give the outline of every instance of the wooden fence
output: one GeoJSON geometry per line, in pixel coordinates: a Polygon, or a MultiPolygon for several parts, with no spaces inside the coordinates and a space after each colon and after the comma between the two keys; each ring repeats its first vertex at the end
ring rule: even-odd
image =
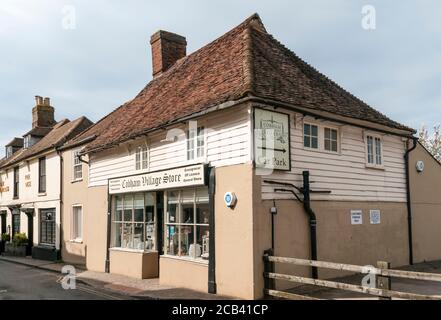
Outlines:
{"type": "Polygon", "coordinates": [[[265,280],[265,295],[279,298],[297,300],[318,300],[318,299],[306,296],[275,290],[275,280],[281,280],[300,284],[311,285],[322,287],[347,291],[379,297],[380,299],[389,300],[393,298],[413,300],[441,300],[441,295],[426,295],[406,292],[402,292],[391,290],[391,278],[397,278],[427,281],[441,282],[441,274],[417,272],[390,269],[390,264],[386,262],[378,262],[377,267],[370,267],[355,265],[290,258],[272,256],[271,251],[267,251],[264,256],[265,268],[264,276],[265,280]],[[365,274],[368,273],[375,275],[375,287],[350,284],[326,280],[322,280],[290,275],[275,273],[275,263],[321,268],[365,274]]]}

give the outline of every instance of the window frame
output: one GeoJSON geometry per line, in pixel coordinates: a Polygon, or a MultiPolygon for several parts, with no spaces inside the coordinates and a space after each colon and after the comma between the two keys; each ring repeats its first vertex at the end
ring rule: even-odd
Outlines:
{"type": "Polygon", "coordinates": [[[367,168],[379,169],[383,170],[385,169],[384,162],[384,152],[383,147],[384,141],[383,136],[379,135],[380,134],[370,132],[366,132],[364,135],[365,151],[365,164],[367,168]],[[369,143],[368,145],[369,138],[372,138],[372,151],[373,163],[369,163],[369,143]],[[378,164],[377,157],[378,157],[377,150],[377,143],[378,139],[380,142],[380,158],[381,162],[382,163],[378,164]]]}
{"type": "Polygon", "coordinates": [[[82,243],[83,242],[84,232],[84,216],[83,205],[81,204],[75,204],[73,205],[72,206],[72,220],[71,241],[76,242],[82,243]],[[78,233],[78,226],[76,226],[77,218],[76,220],[75,213],[75,209],[77,209],[80,208],[81,216],[81,223],[80,221],[81,227],[81,236],[78,236],[77,231],[78,233]]]}
{"type": "MultiPolygon", "coordinates": [[[[309,121],[305,120],[302,124],[302,145],[304,150],[315,152],[325,153],[335,155],[341,155],[341,139],[342,141],[341,132],[341,128],[335,125],[324,123],[318,123],[313,121],[309,121]],[[308,125],[312,127],[317,127],[317,148],[313,148],[311,147],[305,146],[305,125],[308,125]],[[337,151],[329,150],[325,150],[325,142],[326,138],[325,133],[326,129],[333,130],[337,131],[337,151]]],[[[308,135],[310,136],[310,142],[312,146],[312,137],[312,135],[308,135]]]]}
{"type": "MultiPolygon", "coordinates": [[[[56,231],[56,209],[52,208],[48,208],[50,209],[40,209],[39,212],[39,244],[45,246],[51,247],[55,247],[56,245],[57,232],[56,231]],[[42,233],[43,227],[43,222],[48,223],[47,221],[43,221],[42,219],[42,215],[49,212],[53,213],[53,218],[50,223],[53,224],[52,234],[51,237],[53,237],[53,243],[45,242],[43,240],[43,231],[42,233]]],[[[47,237],[47,231],[45,236],[47,237]]]]}
{"type": "Polygon", "coordinates": [[[320,129],[319,125],[311,122],[305,122],[304,121],[302,131],[303,129],[303,140],[302,145],[303,143],[303,148],[309,150],[320,151],[320,129]],[[312,128],[315,127],[317,128],[317,137],[316,135],[317,141],[317,148],[312,147],[312,142],[314,137],[315,138],[316,137],[312,135],[312,128]],[[305,144],[305,140],[306,136],[310,137],[309,138],[309,142],[310,146],[306,146],[305,144]],[[306,126],[309,126],[310,128],[310,133],[309,135],[306,135],[306,126]]]}
{"type": "Polygon", "coordinates": [[[139,145],[141,146],[137,146],[134,155],[135,153],[135,171],[140,171],[149,170],[150,166],[150,151],[148,146],[146,145],[139,145]]]}
{"type": "Polygon", "coordinates": [[[326,152],[334,154],[336,154],[340,153],[340,142],[341,138],[340,135],[340,131],[338,128],[330,126],[325,125],[324,127],[323,125],[323,151],[326,152]],[[334,141],[332,138],[332,132],[335,131],[336,133],[336,141],[335,139],[336,145],[336,151],[332,150],[332,142],[334,141]],[[326,147],[326,141],[329,140],[331,148],[331,150],[327,150],[326,147]],[[331,135],[329,139],[326,138],[326,130],[330,130],[331,135]]]}
{"type": "Polygon", "coordinates": [[[39,194],[43,194],[47,192],[47,158],[45,157],[40,157],[38,160],[38,190],[39,194]],[[43,171],[42,169],[44,169],[44,173],[43,171]]]}
{"type": "Polygon", "coordinates": [[[77,149],[79,150],[74,150],[72,154],[72,180],[73,182],[82,181],[84,176],[83,168],[83,164],[79,156],[81,150],[77,149]],[[76,175],[79,171],[81,173],[81,177],[77,177],[76,175]],[[77,171],[76,171],[79,167],[81,169],[77,171]]]}
{"type": "Polygon", "coordinates": [[[189,128],[186,132],[186,160],[190,162],[196,161],[200,161],[201,159],[205,159],[207,154],[207,143],[206,130],[205,126],[198,126],[195,128],[189,128]],[[199,143],[202,141],[202,144],[199,143]],[[192,146],[190,149],[190,145],[192,146]]]}
{"type": "Polygon", "coordinates": [[[111,247],[112,250],[146,252],[158,252],[158,241],[157,237],[158,219],[158,206],[155,200],[155,202],[153,216],[153,222],[147,220],[146,200],[147,194],[151,194],[156,200],[156,192],[135,192],[137,193],[116,194],[112,199],[112,213],[111,247]],[[124,247],[122,244],[124,237],[124,225],[130,225],[131,233],[130,231],[130,236],[133,242],[135,226],[142,224],[143,231],[142,235],[143,249],[130,248],[129,246],[124,247]],[[135,201],[136,195],[143,195],[143,221],[136,221],[135,216],[135,201]],[[146,248],[147,236],[147,225],[153,226],[153,248],[151,249],[146,248]],[[117,200],[118,196],[121,200],[121,220],[116,220],[117,206],[117,200]],[[121,226],[120,235],[120,240],[121,244],[118,246],[116,245],[117,227],[119,225],[121,226]],[[131,211],[131,218],[129,222],[125,220],[125,210],[132,210],[131,211]],[[126,197],[131,198],[129,208],[127,209],[125,205],[126,197]]]}
{"type": "Polygon", "coordinates": [[[19,190],[20,186],[20,170],[19,166],[17,166],[13,168],[13,198],[15,199],[19,199],[20,194],[19,190]]]}
{"type": "MultiPolygon", "coordinates": [[[[203,258],[203,244],[201,247],[201,256],[196,258],[196,250],[194,250],[194,256],[186,255],[181,255],[182,235],[181,228],[192,228],[192,240],[191,244],[193,245],[197,244],[197,236],[198,228],[207,228],[209,233],[210,227],[210,221],[207,223],[202,223],[198,222],[198,205],[197,198],[199,190],[207,190],[208,201],[207,203],[209,207],[208,187],[193,187],[192,188],[176,189],[168,190],[164,194],[165,199],[164,200],[164,230],[163,234],[164,248],[164,256],[169,258],[189,260],[195,262],[207,264],[209,256],[203,258]],[[181,222],[182,215],[183,197],[183,193],[190,190],[193,192],[193,222],[181,222]],[[177,205],[175,214],[177,222],[170,222],[169,216],[170,216],[168,205],[169,204],[168,200],[170,192],[178,192],[177,205]],[[170,241],[168,233],[168,227],[175,227],[174,234],[178,234],[178,243],[177,254],[170,254],[167,242],[170,241]]],[[[208,219],[212,218],[208,212],[208,219]]],[[[207,246],[209,246],[209,235],[208,240],[207,246]]],[[[208,247],[208,254],[210,254],[210,250],[208,247]]]]}

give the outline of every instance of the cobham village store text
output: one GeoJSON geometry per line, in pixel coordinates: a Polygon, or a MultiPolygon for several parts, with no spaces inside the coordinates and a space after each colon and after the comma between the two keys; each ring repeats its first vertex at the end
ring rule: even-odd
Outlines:
{"type": "MultiPolygon", "coordinates": [[[[158,254],[161,258],[184,259],[207,266],[209,261],[210,235],[210,206],[207,175],[208,167],[204,165],[195,165],[185,167],[109,180],[109,194],[112,206],[111,225],[110,271],[118,273],[127,273],[126,267],[119,265],[117,261],[124,260],[138,252],[138,265],[132,266],[136,269],[135,276],[143,278],[152,278],[159,277],[158,254]]],[[[168,264],[164,262],[163,269],[168,264]]]]}

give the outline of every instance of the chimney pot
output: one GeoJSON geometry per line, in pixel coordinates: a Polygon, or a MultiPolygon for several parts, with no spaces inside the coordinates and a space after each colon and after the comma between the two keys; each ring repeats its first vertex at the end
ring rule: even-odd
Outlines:
{"type": "Polygon", "coordinates": [[[180,59],[186,56],[186,52],[187,42],[185,37],[172,33],[165,31],[161,30],[152,35],[150,43],[152,48],[153,77],[155,78],[159,76],[170,68],[180,59]]]}

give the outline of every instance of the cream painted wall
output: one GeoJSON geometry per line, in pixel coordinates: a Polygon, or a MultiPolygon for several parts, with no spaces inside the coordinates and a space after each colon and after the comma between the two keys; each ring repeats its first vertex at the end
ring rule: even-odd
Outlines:
{"type": "MultiPolygon", "coordinates": [[[[71,150],[67,150],[62,153],[63,159],[63,173],[64,177],[63,182],[63,240],[62,257],[64,261],[76,264],[85,264],[89,270],[104,272],[105,268],[107,233],[107,187],[92,187],[88,188],[89,172],[88,165],[83,164],[83,179],[79,181],[74,181],[73,174],[73,155],[76,149],[71,150]],[[73,225],[73,205],[82,205],[83,209],[83,237],[82,242],[75,242],[72,235],[73,225]]],[[[84,161],[88,161],[88,157],[84,157],[84,161]]]]}
{"type": "Polygon", "coordinates": [[[411,188],[411,198],[413,218],[412,224],[413,232],[414,262],[432,261],[441,260],[441,164],[436,161],[419,143],[417,147],[410,155],[410,159],[409,163],[411,188]],[[425,165],[425,169],[422,173],[418,173],[416,169],[416,162],[423,161],[425,165]]]}
{"type": "Polygon", "coordinates": [[[253,204],[253,166],[249,164],[217,168],[216,169],[215,225],[216,259],[216,278],[218,294],[246,299],[255,299],[255,270],[254,266],[256,253],[253,249],[255,232],[253,220],[254,211],[253,204]],[[224,196],[226,192],[234,192],[238,199],[237,205],[233,210],[226,207],[224,200],[224,196]]]}

